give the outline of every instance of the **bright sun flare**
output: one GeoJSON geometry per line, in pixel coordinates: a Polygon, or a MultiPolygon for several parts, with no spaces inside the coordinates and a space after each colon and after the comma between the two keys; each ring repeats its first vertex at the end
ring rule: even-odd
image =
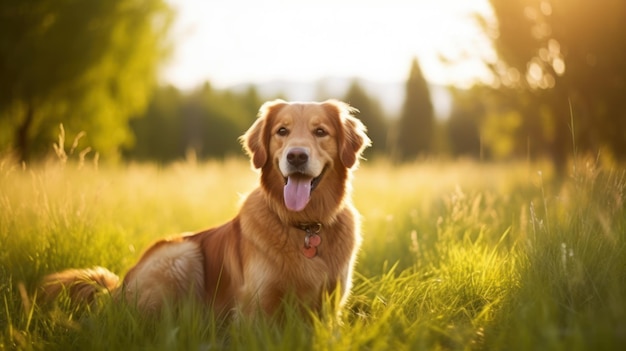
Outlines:
{"type": "Polygon", "coordinates": [[[241,83],[260,82],[278,79],[302,81],[311,81],[326,77],[358,77],[379,82],[396,82],[406,79],[411,59],[417,56],[427,79],[433,83],[465,85],[478,79],[485,79],[488,75],[481,58],[494,56],[489,43],[473,16],[479,14],[490,18],[491,12],[487,0],[411,0],[362,1],[300,0],[296,1],[276,0],[261,1],[245,0],[225,1],[169,0],[179,13],[174,30],[174,56],[164,72],[164,80],[182,88],[191,88],[207,80],[218,86],[225,87],[241,83]],[[451,66],[442,63],[441,56],[456,61],[451,66]]]}

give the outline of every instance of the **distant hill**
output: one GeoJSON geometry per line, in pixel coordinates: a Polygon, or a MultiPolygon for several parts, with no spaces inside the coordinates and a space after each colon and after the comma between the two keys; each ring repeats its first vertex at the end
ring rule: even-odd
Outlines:
{"type": "MultiPolygon", "coordinates": [[[[281,96],[289,100],[302,101],[308,101],[332,98],[340,98],[345,95],[353,79],[332,77],[333,78],[324,78],[314,82],[305,82],[277,80],[254,84],[262,97],[270,99],[281,96]]],[[[399,114],[404,101],[405,87],[405,82],[376,82],[359,79],[359,83],[372,97],[377,99],[388,116],[395,119],[399,114]]],[[[430,85],[430,91],[437,118],[447,118],[450,112],[451,104],[451,96],[446,86],[430,85]]],[[[245,91],[251,84],[241,84],[230,88],[235,91],[245,91]]]]}

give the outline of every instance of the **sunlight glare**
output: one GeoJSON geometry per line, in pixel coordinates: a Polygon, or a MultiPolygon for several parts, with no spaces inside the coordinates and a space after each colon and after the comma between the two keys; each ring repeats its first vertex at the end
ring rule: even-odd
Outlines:
{"type": "Polygon", "coordinates": [[[182,88],[190,88],[208,80],[219,86],[227,87],[235,84],[276,80],[311,81],[327,77],[357,77],[378,82],[398,82],[406,79],[411,59],[417,56],[428,81],[439,84],[463,84],[485,78],[488,73],[481,60],[494,56],[490,44],[473,17],[475,12],[489,18],[491,11],[486,0],[401,1],[356,1],[352,0],[334,1],[289,1],[273,0],[261,2],[241,0],[233,1],[169,0],[180,15],[174,29],[175,54],[165,71],[164,79],[182,88]],[[445,57],[451,64],[442,63],[441,57],[445,57]]]}

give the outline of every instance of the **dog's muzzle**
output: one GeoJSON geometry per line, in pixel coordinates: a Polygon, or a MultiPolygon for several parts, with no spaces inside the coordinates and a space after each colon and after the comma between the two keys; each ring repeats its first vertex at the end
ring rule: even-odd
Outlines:
{"type": "Polygon", "coordinates": [[[310,165],[310,157],[309,152],[306,148],[300,147],[294,147],[287,150],[287,154],[285,156],[287,169],[286,182],[284,189],[284,203],[289,210],[296,211],[300,211],[304,209],[310,200],[311,192],[319,182],[321,175],[311,174],[310,165]]]}

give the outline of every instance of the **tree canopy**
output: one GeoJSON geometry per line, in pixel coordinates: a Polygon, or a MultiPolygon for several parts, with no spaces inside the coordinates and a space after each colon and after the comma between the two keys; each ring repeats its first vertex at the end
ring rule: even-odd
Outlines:
{"type": "Polygon", "coordinates": [[[568,154],[574,151],[595,153],[602,152],[620,158],[626,158],[626,48],[626,42],[622,39],[626,31],[626,2],[619,0],[601,0],[592,2],[583,0],[490,0],[497,22],[497,29],[492,38],[500,61],[493,63],[492,68],[498,79],[500,94],[506,96],[504,100],[511,104],[510,108],[521,114],[518,143],[524,143],[530,139],[538,149],[550,153],[558,167],[564,166],[568,154]]]}
{"type": "Polygon", "coordinates": [[[359,110],[358,117],[368,127],[368,134],[372,142],[372,147],[365,151],[366,158],[371,154],[383,154],[388,151],[387,144],[387,139],[388,129],[387,122],[379,102],[368,94],[355,78],[350,85],[343,99],[343,100],[359,110]]]}
{"type": "Polygon", "coordinates": [[[396,157],[400,160],[409,160],[421,155],[430,153],[435,130],[434,111],[427,82],[424,77],[417,59],[415,58],[412,62],[409,77],[406,83],[406,89],[405,100],[397,127],[396,136],[395,151],[396,157]]]}
{"type": "Polygon", "coordinates": [[[35,0],[29,1],[5,0],[0,7],[0,103],[0,146],[4,149],[12,148],[22,160],[49,151],[60,123],[65,124],[65,129],[76,134],[87,130],[86,143],[106,156],[115,156],[121,145],[132,143],[133,137],[128,127],[128,119],[145,108],[156,81],[157,68],[169,49],[165,40],[173,14],[164,0],[101,0],[79,1],[35,0]]]}

